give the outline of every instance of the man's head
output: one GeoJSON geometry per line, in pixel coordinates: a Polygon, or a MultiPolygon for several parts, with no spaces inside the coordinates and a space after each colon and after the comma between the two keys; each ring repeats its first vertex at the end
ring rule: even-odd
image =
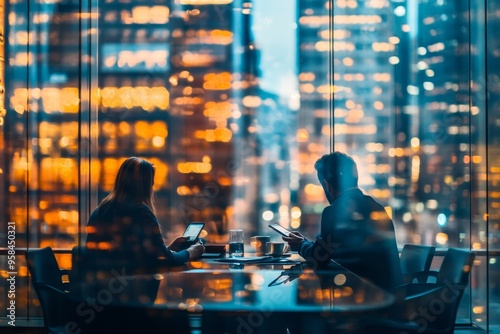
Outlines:
{"type": "MultiPolygon", "coordinates": [[[[316,161],[314,168],[317,170],[318,178],[328,196],[328,192],[327,189],[329,188],[334,192],[339,193],[351,187],[357,187],[358,183],[358,173],[356,164],[352,158],[345,154],[340,152],[332,152],[332,153],[324,155],[316,161]],[[325,180],[328,184],[328,187],[325,183],[325,180]]],[[[330,195],[336,196],[334,193],[330,195]]],[[[331,198],[327,199],[331,202],[331,198]]]]}

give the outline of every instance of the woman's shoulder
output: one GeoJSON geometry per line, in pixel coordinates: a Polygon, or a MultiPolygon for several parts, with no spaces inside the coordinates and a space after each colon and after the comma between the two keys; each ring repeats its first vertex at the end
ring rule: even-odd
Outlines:
{"type": "Polygon", "coordinates": [[[157,219],[154,213],[151,208],[147,205],[143,203],[129,203],[126,210],[132,215],[141,219],[141,221],[151,221],[157,223],[157,219]]]}
{"type": "Polygon", "coordinates": [[[91,215],[91,217],[96,217],[104,215],[149,215],[154,216],[153,212],[149,206],[143,203],[139,203],[131,201],[128,201],[120,203],[112,202],[107,202],[100,205],[95,209],[91,215]]]}
{"type": "Polygon", "coordinates": [[[136,210],[147,212],[153,214],[153,212],[151,208],[147,205],[144,203],[133,203],[135,204],[131,204],[130,207],[136,210]]]}

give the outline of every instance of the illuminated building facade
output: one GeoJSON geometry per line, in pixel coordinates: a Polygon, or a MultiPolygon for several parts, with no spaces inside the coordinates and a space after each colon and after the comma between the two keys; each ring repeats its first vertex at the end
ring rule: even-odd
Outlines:
{"type": "MultiPolygon", "coordinates": [[[[186,216],[201,210],[196,206],[179,203],[177,197],[198,196],[207,182],[205,177],[219,161],[212,161],[214,146],[200,137],[200,132],[209,132],[210,125],[207,117],[202,116],[206,105],[210,100],[204,87],[203,74],[223,72],[229,74],[230,62],[225,69],[222,61],[217,63],[210,51],[217,46],[219,55],[229,55],[232,39],[229,24],[231,17],[223,24],[205,25],[215,14],[213,5],[202,5],[202,11],[196,6],[169,4],[159,4],[151,1],[138,4],[132,4],[117,2],[105,9],[100,17],[100,25],[106,33],[102,34],[100,46],[104,61],[99,71],[102,105],[100,116],[108,120],[102,123],[101,136],[105,149],[100,151],[103,160],[115,155],[114,170],[108,167],[103,195],[108,192],[114,181],[115,170],[123,158],[133,155],[141,156],[153,162],[156,168],[155,183],[159,218],[165,230],[194,217],[186,216]]],[[[226,148],[230,137],[225,135],[226,148]]],[[[229,80],[226,74],[226,90],[229,80]]]]}
{"type": "Polygon", "coordinates": [[[298,1],[299,13],[299,73],[301,101],[297,139],[300,145],[301,186],[301,202],[313,217],[311,221],[304,221],[305,224],[317,224],[316,217],[322,210],[324,203],[323,189],[317,184],[313,163],[323,154],[333,149],[348,152],[356,161],[359,166],[361,178],[359,184],[387,206],[395,195],[393,178],[394,168],[389,162],[395,146],[391,133],[395,128],[393,113],[395,109],[392,61],[398,39],[392,35],[394,22],[391,18],[391,7],[387,1],[369,1],[365,2],[349,1],[298,1]]]}
{"type": "MultiPolygon", "coordinates": [[[[259,210],[255,211],[257,193],[263,185],[255,184],[255,189],[244,194],[233,186],[233,178],[238,179],[249,189],[248,177],[254,178],[261,169],[259,141],[256,134],[257,119],[269,112],[269,105],[279,109],[277,98],[258,89],[258,52],[252,43],[250,28],[252,4],[248,0],[238,4],[243,10],[234,10],[235,3],[213,1],[160,4],[148,0],[137,4],[110,0],[99,15],[90,13],[90,19],[98,17],[99,36],[95,52],[101,60],[97,65],[89,54],[90,71],[95,71],[98,81],[87,104],[94,110],[86,117],[99,119],[91,133],[98,139],[94,146],[89,144],[88,151],[95,155],[87,168],[91,186],[97,188],[97,198],[87,205],[92,208],[110,191],[119,165],[128,156],[141,156],[153,162],[156,168],[155,188],[157,195],[158,214],[166,233],[180,233],[188,220],[207,220],[214,223],[213,237],[224,236],[230,223],[234,224],[234,202],[240,201],[239,220],[245,217],[247,230],[253,231],[259,210]],[[245,172],[236,172],[241,166],[245,172]]],[[[77,208],[79,160],[81,133],[80,95],[78,61],[83,58],[77,45],[79,31],[72,18],[78,16],[79,4],[71,1],[44,7],[36,14],[45,43],[36,59],[43,70],[32,91],[15,86],[22,83],[11,79],[12,95],[10,101],[17,114],[11,114],[12,124],[25,122],[27,108],[38,112],[31,122],[31,129],[24,128],[22,133],[12,133],[11,142],[16,142],[20,147],[12,146],[12,174],[9,201],[15,204],[10,218],[21,222],[21,231],[36,225],[30,241],[35,245],[69,246],[76,241],[79,219],[77,208]],[[39,213],[26,219],[25,201],[39,208],[39,213]],[[25,175],[27,160],[38,166],[25,175]],[[38,142],[26,142],[26,138],[37,134],[38,142]],[[29,182],[31,189],[30,194],[23,192],[29,182]],[[58,191],[62,189],[67,193],[62,200],[58,191]]],[[[23,68],[31,55],[19,41],[9,51],[20,64],[11,68],[13,79],[36,75],[23,68]]],[[[20,10],[12,34],[16,38],[22,38],[26,22],[20,10]]],[[[95,34],[94,28],[90,27],[88,32],[95,34]]]]}

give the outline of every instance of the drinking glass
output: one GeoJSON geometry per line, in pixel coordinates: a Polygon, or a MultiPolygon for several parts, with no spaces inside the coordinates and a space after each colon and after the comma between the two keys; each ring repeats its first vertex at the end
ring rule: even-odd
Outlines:
{"type": "Polygon", "coordinates": [[[243,230],[239,229],[232,229],[234,230],[230,230],[229,241],[229,256],[232,257],[243,257],[244,255],[244,245],[243,230]]]}

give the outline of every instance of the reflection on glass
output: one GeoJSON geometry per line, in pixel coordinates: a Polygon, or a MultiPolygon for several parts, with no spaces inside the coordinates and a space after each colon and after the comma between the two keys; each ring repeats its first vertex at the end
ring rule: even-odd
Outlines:
{"type": "Polygon", "coordinates": [[[181,301],[187,307],[194,302],[199,308],[203,308],[203,304],[226,303],[231,302],[235,304],[248,303],[255,302],[256,285],[252,283],[255,274],[239,272],[219,272],[209,271],[204,274],[197,272],[187,273],[169,274],[161,281],[156,302],[159,303],[165,302],[169,303],[181,301]]]}
{"type": "Polygon", "coordinates": [[[305,271],[299,278],[297,288],[297,304],[322,305],[333,308],[338,307],[346,308],[348,304],[352,307],[362,307],[369,308],[374,306],[389,305],[392,301],[392,296],[389,296],[380,289],[370,284],[351,273],[346,271],[319,272],[305,271]]]}

